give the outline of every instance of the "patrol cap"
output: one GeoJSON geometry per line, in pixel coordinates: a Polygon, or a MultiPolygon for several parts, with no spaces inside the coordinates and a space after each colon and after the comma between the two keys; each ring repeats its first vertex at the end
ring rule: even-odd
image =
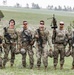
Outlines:
{"type": "Polygon", "coordinates": [[[42,19],[40,22],[40,25],[44,25],[44,21],[42,19]]]}
{"type": "Polygon", "coordinates": [[[11,21],[13,21],[15,26],[15,20],[14,19],[10,19],[9,23],[9,25],[11,21]]]}
{"type": "Polygon", "coordinates": [[[64,22],[62,21],[58,24],[63,25],[64,25],[64,22]]]}
{"type": "Polygon", "coordinates": [[[27,21],[23,21],[23,25],[27,25],[29,23],[27,21]]]}

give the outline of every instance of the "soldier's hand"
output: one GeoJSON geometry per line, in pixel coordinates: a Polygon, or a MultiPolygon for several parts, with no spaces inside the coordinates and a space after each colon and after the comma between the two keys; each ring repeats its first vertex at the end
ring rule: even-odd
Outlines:
{"type": "Polygon", "coordinates": [[[1,47],[3,44],[0,44],[1,47]]]}
{"type": "Polygon", "coordinates": [[[53,52],[51,48],[48,53],[48,56],[52,58],[53,56],[53,52]]]}
{"type": "Polygon", "coordinates": [[[3,42],[3,47],[6,48],[8,46],[4,43],[3,42]]]}
{"type": "Polygon", "coordinates": [[[20,43],[18,43],[18,49],[19,51],[22,47],[22,44],[20,43]]]}
{"type": "Polygon", "coordinates": [[[34,41],[31,41],[30,44],[33,45],[34,43],[34,41]]]}
{"type": "Polygon", "coordinates": [[[49,51],[52,51],[52,49],[49,49],[49,51]]]}
{"type": "Polygon", "coordinates": [[[16,46],[16,43],[11,43],[15,46],[16,46]]]}
{"type": "Polygon", "coordinates": [[[35,38],[39,38],[39,36],[37,35],[35,35],[35,38]]]}

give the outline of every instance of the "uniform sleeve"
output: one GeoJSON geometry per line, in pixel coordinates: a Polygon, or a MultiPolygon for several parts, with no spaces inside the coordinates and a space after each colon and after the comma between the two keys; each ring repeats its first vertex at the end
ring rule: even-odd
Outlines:
{"type": "Polygon", "coordinates": [[[38,33],[36,29],[34,33],[34,40],[36,41],[37,38],[35,36],[39,34],[38,33]]]}
{"type": "Polygon", "coordinates": [[[18,45],[17,46],[20,51],[22,45],[21,36],[21,31],[18,31],[18,45]]]}
{"type": "Polygon", "coordinates": [[[21,31],[18,31],[18,44],[22,43],[21,42],[21,31]]]}
{"type": "Polygon", "coordinates": [[[66,31],[65,30],[66,34],[65,36],[67,37],[67,40],[69,38],[69,34],[67,30],[66,31]]]}
{"type": "Polygon", "coordinates": [[[37,29],[34,34],[35,35],[33,36],[38,35],[37,29]]]}
{"type": "Polygon", "coordinates": [[[34,35],[32,30],[30,30],[30,36],[32,36],[32,39],[34,35]]]}
{"type": "Polygon", "coordinates": [[[66,33],[68,36],[68,31],[66,29],[66,33]]]}
{"type": "Polygon", "coordinates": [[[51,35],[48,30],[47,36],[48,44],[50,47],[51,49],[52,47],[51,36],[51,35]]]}
{"type": "Polygon", "coordinates": [[[3,32],[2,37],[3,39],[2,43],[5,43],[5,39],[7,39],[3,36],[5,35],[5,31],[3,29],[3,32]]]}

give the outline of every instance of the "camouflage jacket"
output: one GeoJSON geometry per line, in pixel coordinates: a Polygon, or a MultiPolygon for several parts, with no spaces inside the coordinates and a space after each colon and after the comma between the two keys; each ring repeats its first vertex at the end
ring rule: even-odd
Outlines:
{"type": "Polygon", "coordinates": [[[19,32],[19,38],[18,36],[19,40],[18,40],[20,44],[29,45],[32,40],[33,36],[31,30],[29,29],[24,30],[26,29],[23,29],[23,30],[19,32]]]}
{"type": "Polygon", "coordinates": [[[36,35],[41,36],[41,38],[39,37],[40,38],[35,38],[36,41],[39,46],[41,41],[37,39],[42,39],[42,44],[47,44],[47,42],[49,46],[52,47],[51,36],[49,32],[46,28],[44,28],[41,30],[40,28],[36,30],[34,36],[36,35]],[[39,29],[39,33],[38,31],[39,29]]]}
{"type": "MultiPolygon", "coordinates": [[[[65,40],[67,39],[68,40],[68,32],[67,31],[63,29],[64,30],[57,29],[56,32],[56,36],[55,43],[58,44],[64,44],[65,40]],[[67,38],[65,38],[66,36],[67,38]]],[[[53,36],[54,36],[54,35],[53,34],[53,36]]]]}
{"type": "Polygon", "coordinates": [[[5,28],[7,29],[7,32],[4,31],[3,35],[4,37],[4,42],[8,44],[11,43],[18,42],[18,35],[16,30],[14,29],[10,29],[9,27],[5,28]]]}

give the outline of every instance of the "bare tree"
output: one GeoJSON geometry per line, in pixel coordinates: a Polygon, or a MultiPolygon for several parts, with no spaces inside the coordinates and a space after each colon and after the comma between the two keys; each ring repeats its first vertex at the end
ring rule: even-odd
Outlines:
{"type": "Polygon", "coordinates": [[[20,7],[22,6],[18,3],[16,3],[15,7],[20,7]]]}
{"type": "Polygon", "coordinates": [[[7,4],[7,0],[3,0],[3,5],[5,6],[7,4]]]}
{"type": "Polygon", "coordinates": [[[29,4],[27,2],[26,7],[27,8],[29,8],[29,4]]]}
{"type": "Polygon", "coordinates": [[[59,4],[58,9],[58,10],[62,10],[62,8],[59,4]]]}
{"type": "Polygon", "coordinates": [[[49,4],[46,8],[50,10],[50,6],[49,4]]]}
{"type": "Polygon", "coordinates": [[[32,9],[40,9],[39,5],[34,3],[32,3],[32,9]]]}

